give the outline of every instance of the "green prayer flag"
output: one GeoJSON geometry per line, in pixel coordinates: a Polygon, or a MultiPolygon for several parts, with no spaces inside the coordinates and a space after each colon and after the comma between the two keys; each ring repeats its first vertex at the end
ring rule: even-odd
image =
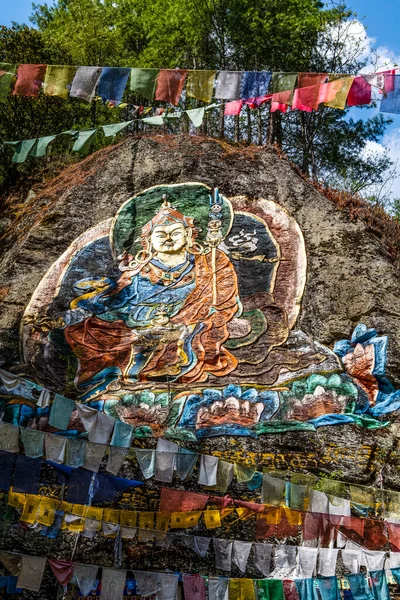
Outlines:
{"type": "Polygon", "coordinates": [[[154,116],[156,117],[151,117],[143,118],[142,121],[144,123],[154,125],[163,125],[164,123],[164,118],[161,116],[154,116]]]}
{"type": "Polygon", "coordinates": [[[0,102],[5,102],[8,96],[12,83],[12,82],[16,75],[16,64],[6,63],[0,63],[0,72],[4,72],[0,77],[0,102]]]}
{"type": "Polygon", "coordinates": [[[190,120],[196,128],[201,126],[203,122],[204,118],[205,110],[205,106],[200,108],[188,110],[186,112],[190,120]]]}
{"type": "MultiPolygon", "coordinates": [[[[85,130],[79,131],[72,150],[79,152],[83,154],[87,154],[89,152],[90,146],[92,142],[95,138],[97,134],[97,129],[92,129],[90,130],[85,130]]],[[[66,133],[68,132],[63,132],[66,133]]]]}
{"type": "Polygon", "coordinates": [[[3,142],[7,145],[14,146],[15,148],[15,152],[12,158],[12,162],[17,163],[24,163],[37,141],[37,138],[33,138],[35,139],[24,140],[16,142],[3,142]]]}
{"type": "Polygon", "coordinates": [[[292,73],[276,72],[272,74],[272,93],[276,93],[295,89],[298,73],[292,73]]]}
{"type": "Polygon", "coordinates": [[[45,156],[48,146],[57,136],[55,135],[50,135],[52,136],[48,136],[42,137],[37,139],[37,143],[34,147],[30,155],[36,158],[45,156]]]}
{"type": "Polygon", "coordinates": [[[154,97],[159,69],[144,69],[135,68],[131,69],[130,86],[130,90],[137,93],[141,96],[151,101],[152,101],[154,97]]]}
{"type": "Polygon", "coordinates": [[[127,122],[123,122],[114,124],[110,124],[101,126],[103,130],[105,137],[109,137],[117,135],[120,132],[133,122],[134,121],[125,121],[127,122]]]}
{"type": "Polygon", "coordinates": [[[283,582],[280,580],[268,580],[265,579],[261,580],[256,580],[257,592],[257,596],[258,600],[284,600],[284,595],[283,582]]]}

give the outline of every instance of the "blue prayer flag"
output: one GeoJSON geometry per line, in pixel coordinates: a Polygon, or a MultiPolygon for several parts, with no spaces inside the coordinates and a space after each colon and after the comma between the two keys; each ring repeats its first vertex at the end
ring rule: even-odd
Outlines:
{"type": "Polygon", "coordinates": [[[20,493],[37,494],[39,489],[40,474],[42,461],[22,455],[17,456],[13,481],[13,491],[20,493]]]}
{"type": "Polygon", "coordinates": [[[242,82],[241,98],[246,99],[258,97],[265,95],[267,93],[272,74],[271,72],[263,71],[259,72],[249,71],[245,71],[242,82]]]}
{"type": "Polygon", "coordinates": [[[397,114],[400,113],[400,75],[386,75],[386,79],[389,78],[393,81],[390,86],[391,91],[386,92],[382,98],[380,108],[380,112],[397,114]]]}
{"type": "Polygon", "coordinates": [[[105,101],[110,101],[116,104],[120,103],[122,99],[131,69],[128,68],[104,67],[99,80],[97,92],[100,97],[105,101]]]}

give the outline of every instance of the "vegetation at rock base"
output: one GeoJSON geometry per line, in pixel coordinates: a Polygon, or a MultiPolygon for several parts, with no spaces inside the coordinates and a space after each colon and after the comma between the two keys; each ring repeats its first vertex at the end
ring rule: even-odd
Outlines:
{"type": "MultiPolygon", "coordinates": [[[[11,28],[0,27],[0,60],[6,62],[170,68],[291,71],[300,72],[356,73],[362,65],[359,59],[365,41],[352,35],[354,17],[344,4],[333,4],[327,8],[318,0],[289,0],[282,4],[274,0],[155,0],[151,3],[140,0],[56,0],[55,5],[35,4],[31,18],[34,27],[14,24],[11,28]]],[[[347,112],[322,106],[315,112],[289,111],[285,114],[269,112],[269,104],[255,110],[243,109],[242,116],[223,118],[216,110],[209,114],[201,130],[201,134],[237,142],[277,145],[303,173],[314,180],[351,193],[366,193],[372,186],[383,181],[391,162],[387,155],[364,154],[367,144],[381,139],[390,120],[381,115],[368,119],[352,119],[347,112]]],[[[39,98],[11,96],[0,106],[0,141],[27,139],[73,129],[86,129],[133,118],[137,107],[147,102],[126,90],[123,108],[106,106],[99,99],[89,104],[74,98],[66,100],[41,94],[39,98]]],[[[28,160],[20,166],[11,165],[12,150],[7,147],[0,156],[0,184],[5,190],[32,173],[36,179],[79,157],[72,153],[70,139],[66,136],[53,141],[46,158],[28,160]]],[[[190,124],[184,119],[163,129],[170,133],[188,133],[190,124]]],[[[200,103],[183,95],[179,108],[195,108],[200,103]]],[[[144,125],[135,123],[124,133],[147,133],[144,125]]],[[[92,151],[101,147],[108,142],[100,136],[92,145],[92,151]]]]}

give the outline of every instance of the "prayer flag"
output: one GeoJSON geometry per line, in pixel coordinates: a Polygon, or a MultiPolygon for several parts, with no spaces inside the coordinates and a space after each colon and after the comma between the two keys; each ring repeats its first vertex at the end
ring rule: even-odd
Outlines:
{"type": "Polygon", "coordinates": [[[66,447],[67,438],[62,436],[46,433],[45,436],[45,442],[46,460],[59,464],[64,463],[66,447]]]}
{"type": "Polygon", "coordinates": [[[52,526],[54,521],[56,508],[58,504],[57,500],[52,498],[48,498],[42,497],[40,503],[38,511],[36,515],[36,520],[37,522],[47,526],[52,526]]]}
{"type": "Polygon", "coordinates": [[[159,573],[160,589],[158,596],[158,600],[177,600],[178,586],[179,577],[177,574],[169,573],[159,573]]]}
{"type": "Polygon", "coordinates": [[[318,586],[319,592],[321,596],[321,600],[341,600],[340,592],[339,589],[338,580],[336,576],[332,576],[324,578],[321,579],[317,579],[318,586]]]}
{"type": "Polygon", "coordinates": [[[386,79],[390,78],[392,81],[392,86],[391,84],[392,91],[388,91],[382,98],[380,106],[380,112],[396,114],[400,113],[400,75],[388,75],[386,79]]]}
{"type": "Polygon", "coordinates": [[[213,538],[213,544],[215,555],[215,564],[216,568],[226,571],[231,571],[231,564],[233,545],[233,541],[221,539],[213,538]]]}
{"type": "Polygon", "coordinates": [[[122,466],[129,451],[129,448],[125,448],[116,446],[111,446],[110,449],[107,463],[106,467],[106,471],[114,475],[117,475],[122,466]]]}
{"type": "Polygon", "coordinates": [[[234,541],[233,546],[232,562],[235,564],[242,573],[245,573],[249,555],[252,547],[252,543],[248,542],[234,541]]]}
{"type": "Polygon", "coordinates": [[[326,84],[326,88],[322,85],[323,90],[321,90],[322,98],[327,98],[327,100],[323,100],[325,104],[325,106],[342,110],[345,108],[346,103],[348,95],[353,83],[355,77],[351,76],[326,84]],[[332,95],[335,96],[331,99],[330,99],[332,95]]]}
{"type": "Polygon", "coordinates": [[[121,569],[116,569],[106,568],[102,567],[102,581],[100,597],[101,600],[123,600],[123,594],[125,585],[126,575],[126,571],[121,569]]]}
{"type": "Polygon", "coordinates": [[[182,91],[186,76],[188,71],[180,69],[161,69],[158,76],[156,92],[156,100],[167,102],[177,105],[179,101],[182,91]]]}
{"type": "Polygon", "coordinates": [[[224,115],[227,116],[235,115],[239,115],[242,109],[243,105],[243,100],[238,100],[234,101],[228,102],[225,105],[224,115]]]}
{"type": "Polygon", "coordinates": [[[101,444],[107,444],[109,440],[113,430],[116,420],[112,417],[98,410],[97,416],[89,432],[88,437],[89,441],[94,443],[101,444]]]}
{"type": "Polygon", "coordinates": [[[365,573],[358,573],[356,574],[346,575],[346,579],[348,580],[350,587],[351,592],[354,600],[372,600],[371,592],[366,578],[365,573]]]}
{"type": "Polygon", "coordinates": [[[24,446],[25,455],[32,458],[39,458],[43,456],[44,452],[44,432],[33,429],[25,428],[21,427],[20,432],[22,442],[24,446]]]}
{"type": "Polygon", "coordinates": [[[388,587],[385,570],[376,570],[374,571],[370,571],[369,574],[371,583],[371,587],[372,595],[374,600],[390,600],[389,588],[388,587]]]}
{"type": "Polygon", "coordinates": [[[314,582],[314,579],[308,578],[310,579],[303,579],[295,580],[295,584],[300,598],[300,600],[318,600],[318,598],[314,582]]]}
{"type": "Polygon", "coordinates": [[[229,600],[255,600],[255,595],[254,584],[253,580],[249,579],[229,579],[229,600]]]}
{"type": "Polygon", "coordinates": [[[98,570],[98,566],[75,563],[74,566],[73,579],[76,583],[83,597],[84,596],[88,596],[93,588],[96,580],[98,570]]]}
{"type": "Polygon", "coordinates": [[[216,485],[211,487],[210,489],[222,492],[226,492],[233,478],[233,464],[223,460],[219,459],[217,471],[217,480],[216,485]]]}
{"type": "Polygon", "coordinates": [[[95,91],[102,69],[101,67],[87,66],[82,66],[77,69],[71,85],[70,96],[79,98],[88,102],[92,101],[95,91]]]}
{"type": "Polygon", "coordinates": [[[203,122],[205,113],[205,107],[200,107],[200,108],[188,110],[185,111],[188,116],[190,120],[196,128],[201,126],[203,122]]]}
{"type": "Polygon", "coordinates": [[[301,546],[298,549],[298,560],[297,573],[299,578],[307,579],[313,577],[316,568],[318,553],[318,548],[313,548],[301,546]]]}
{"type": "Polygon", "coordinates": [[[130,86],[130,90],[138,94],[143,97],[152,102],[154,97],[157,81],[157,76],[159,72],[159,69],[142,69],[135,68],[131,69],[130,86]]]}
{"type": "MultiPolygon", "coordinates": [[[[106,137],[111,137],[116,135],[122,131],[132,123],[134,121],[125,121],[127,122],[115,123],[101,126],[101,130],[102,129],[105,136],[106,137]]],[[[128,427],[133,431],[133,427],[131,425],[121,422],[123,421],[116,420],[116,423],[122,423],[122,424],[127,426],[128,427]]],[[[117,445],[119,444],[115,444],[113,445],[117,445]]]]}
{"type": "Polygon", "coordinates": [[[75,402],[57,394],[55,394],[54,400],[50,412],[49,421],[49,425],[58,429],[62,430],[66,430],[68,426],[72,412],[75,408],[75,402]]]}
{"type": "MultiPolygon", "coordinates": [[[[257,590],[257,600],[284,600],[284,594],[283,583],[281,580],[273,579],[266,580],[259,580],[256,582],[257,590]]],[[[242,599],[245,600],[245,598],[242,599]]]]}
{"type": "Polygon", "coordinates": [[[105,101],[109,101],[116,105],[120,104],[125,90],[126,85],[131,69],[127,68],[113,67],[106,67],[102,69],[98,84],[97,94],[105,101]]]}
{"type": "Polygon", "coordinates": [[[15,85],[13,93],[14,95],[38,97],[46,71],[47,65],[41,64],[19,64],[17,72],[17,81],[15,85]]]}
{"type": "Polygon", "coordinates": [[[83,130],[79,131],[74,144],[71,150],[79,152],[84,155],[88,154],[92,143],[97,136],[97,129],[92,129],[90,130],[83,130]]]}
{"type": "Polygon", "coordinates": [[[69,477],[68,482],[68,488],[66,497],[67,501],[73,503],[86,504],[88,500],[89,491],[92,479],[93,474],[87,470],[83,469],[77,469],[73,470],[69,477]]]}
{"type": "MultiPolygon", "coordinates": [[[[133,426],[117,419],[115,425],[111,441],[111,445],[121,447],[128,448],[130,447],[133,433],[133,426]]],[[[103,126],[103,131],[106,127],[110,126],[103,126]]]]}
{"type": "MultiPolygon", "coordinates": [[[[144,478],[149,479],[154,476],[155,470],[155,450],[139,449],[135,448],[136,458],[138,462],[144,478]]],[[[162,501],[162,493],[161,495],[161,503],[162,501]]]]}
{"type": "Polygon", "coordinates": [[[314,85],[295,89],[293,96],[292,105],[292,109],[296,109],[308,112],[312,112],[312,109],[317,110],[319,105],[320,85],[314,85]]]}
{"type": "Polygon", "coordinates": [[[225,578],[211,578],[211,576],[208,580],[208,588],[209,600],[228,600],[228,588],[229,580],[225,578]]]}
{"type": "Polygon", "coordinates": [[[6,63],[0,63],[0,102],[6,102],[13,80],[16,75],[16,64],[6,63]]]}
{"type": "Polygon", "coordinates": [[[245,99],[260,97],[267,93],[272,74],[271,72],[265,71],[258,72],[250,71],[246,71],[243,77],[241,94],[240,98],[245,99]]]}
{"type": "Polygon", "coordinates": [[[155,478],[158,481],[166,483],[172,483],[175,465],[175,456],[178,451],[178,445],[162,438],[159,438],[156,449],[156,455],[155,478]]]}
{"type": "Polygon", "coordinates": [[[99,469],[106,450],[106,446],[102,444],[98,444],[86,441],[85,444],[85,452],[84,463],[83,468],[96,473],[97,473],[99,469]]]}
{"type": "Polygon", "coordinates": [[[39,158],[45,156],[49,145],[57,136],[55,135],[49,135],[51,136],[46,136],[38,138],[37,137],[36,143],[33,148],[29,155],[33,156],[35,158],[39,158]]]}
{"type": "Polygon", "coordinates": [[[162,116],[156,116],[152,117],[147,117],[142,119],[142,122],[146,124],[155,125],[159,126],[164,124],[164,117],[162,116]]]}
{"type": "Polygon", "coordinates": [[[170,528],[187,528],[196,526],[201,516],[202,511],[188,511],[186,512],[173,512],[171,515],[170,528]]]}
{"type": "Polygon", "coordinates": [[[315,73],[299,72],[298,75],[297,84],[296,88],[301,88],[313,86],[318,86],[328,81],[328,73],[315,73]]]}
{"type": "Polygon", "coordinates": [[[64,66],[48,65],[46,71],[43,87],[44,93],[51,96],[59,96],[67,100],[73,79],[77,68],[73,66],[64,66]]]}
{"type": "Polygon", "coordinates": [[[352,106],[370,104],[371,102],[371,86],[363,77],[359,76],[354,78],[347,99],[347,105],[352,106]]]}
{"type": "Polygon", "coordinates": [[[328,548],[320,548],[318,555],[318,574],[326,577],[330,577],[334,575],[336,571],[336,563],[337,561],[338,549],[328,548]]]}
{"type": "Polygon", "coordinates": [[[46,564],[46,557],[28,556],[22,555],[21,570],[18,576],[17,587],[30,590],[35,592],[39,591],[43,576],[46,564]]]}
{"type": "Polygon", "coordinates": [[[239,99],[241,90],[241,84],[243,76],[243,71],[219,71],[218,77],[216,85],[215,98],[219,99],[232,100],[239,99]]]}
{"type": "Polygon", "coordinates": [[[136,590],[138,595],[146,597],[154,595],[161,590],[161,584],[159,574],[154,572],[137,571],[133,570],[134,575],[136,582],[136,590]]]}
{"type": "Polygon", "coordinates": [[[69,438],[67,440],[66,449],[65,464],[71,467],[76,468],[82,467],[84,463],[85,453],[85,448],[86,442],[84,440],[69,438]]]}
{"type": "Polygon", "coordinates": [[[184,594],[185,600],[206,600],[205,580],[198,574],[194,575],[189,575],[183,574],[183,584],[184,594]]]}
{"type": "Polygon", "coordinates": [[[270,575],[270,569],[272,549],[272,544],[254,543],[254,564],[256,568],[266,577],[270,575]]]}
{"type": "Polygon", "coordinates": [[[272,93],[275,94],[281,92],[289,91],[293,90],[296,84],[298,73],[288,73],[274,72],[272,75],[272,93]]]}
{"type": "Polygon", "coordinates": [[[8,494],[8,505],[14,507],[14,508],[23,509],[24,505],[26,501],[26,494],[24,493],[19,493],[15,492],[11,487],[8,494]]]}
{"type": "Polygon", "coordinates": [[[262,493],[262,503],[274,506],[283,506],[285,499],[286,481],[271,476],[265,473],[263,476],[262,493]]]}
{"type": "Polygon", "coordinates": [[[41,467],[41,461],[39,460],[22,455],[18,455],[16,461],[13,482],[13,488],[15,492],[19,492],[31,494],[37,494],[39,489],[39,483],[41,467]]]}
{"type": "Polygon", "coordinates": [[[211,101],[216,71],[200,70],[188,71],[186,91],[188,97],[192,97],[207,103],[211,101]]]}
{"type": "Polygon", "coordinates": [[[0,561],[4,566],[13,576],[17,576],[21,569],[22,556],[10,554],[5,552],[0,552],[0,561]]]}
{"type": "Polygon", "coordinates": [[[208,529],[221,527],[221,518],[220,511],[218,510],[207,510],[203,512],[204,520],[205,524],[207,528],[208,529]]]}
{"type": "Polygon", "coordinates": [[[179,447],[178,455],[177,453],[176,458],[176,473],[182,481],[191,476],[195,467],[198,458],[198,454],[192,451],[182,447],[179,447]]]}
{"type": "Polygon", "coordinates": [[[198,536],[194,536],[186,535],[182,539],[186,547],[192,550],[199,556],[203,558],[207,555],[211,540],[211,538],[209,538],[198,536]]]}
{"type": "Polygon", "coordinates": [[[97,410],[93,408],[77,403],[76,406],[78,413],[80,419],[86,431],[90,431],[91,428],[95,422],[97,418],[97,410]]]}
{"type": "Polygon", "coordinates": [[[205,455],[201,455],[200,462],[200,467],[198,481],[199,485],[211,486],[215,486],[217,482],[217,474],[219,458],[214,456],[205,455]]]}
{"type": "Polygon", "coordinates": [[[59,584],[63,586],[63,587],[67,586],[73,575],[74,567],[74,563],[70,561],[59,560],[53,559],[48,559],[49,564],[59,584]]]}

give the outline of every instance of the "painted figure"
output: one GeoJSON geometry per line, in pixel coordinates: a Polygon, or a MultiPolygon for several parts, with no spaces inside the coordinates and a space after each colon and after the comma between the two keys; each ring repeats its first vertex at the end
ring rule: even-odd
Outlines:
{"type": "Polygon", "coordinates": [[[107,278],[96,281],[80,281],[76,287],[94,289],[94,293],[85,294],[72,302],[71,308],[91,315],[77,323],[72,319],[65,329],[65,339],[79,360],[79,368],[76,382],[79,388],[103,388],[118,379],[123,382],[174,381],[181,383],[206,381],[209,373],[219,376],[227,375],[236,368],[237,360],[223,345],[229,336],[227,325],[239,309],[237,277],[233,266],[226,254],[210,242],[205,250],[196,241],[197,231],[192,218],[182,214],[165,200],[156,215],[142,227],[140,241],[143,249],[135,258],[125,253],[119,268],[124,272],[117,281],[107,278]]]}

